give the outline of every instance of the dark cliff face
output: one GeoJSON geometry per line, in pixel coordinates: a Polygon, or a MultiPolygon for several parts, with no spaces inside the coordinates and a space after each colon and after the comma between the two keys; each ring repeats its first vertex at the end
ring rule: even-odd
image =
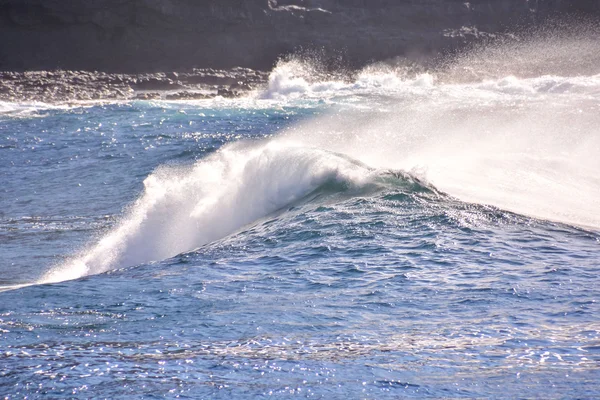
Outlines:
{"type": "Polygon", "coordinates": [[[173,0],[0,0],[0,70],[74,69],[137,72],[184,69],[194,67],[230,68],[236,66],[269,69],[279,56],[303,48],[323,48],[329,51],[343,52],[350,63],[358,65],[371,61],[409,54],[429,54],[460,46],[468,40],[500,31],[515,23],[531,23],[557,13],[600,14],[600,2],[595,0],[275,0],[223,0],[219,1],[173,0]]]}

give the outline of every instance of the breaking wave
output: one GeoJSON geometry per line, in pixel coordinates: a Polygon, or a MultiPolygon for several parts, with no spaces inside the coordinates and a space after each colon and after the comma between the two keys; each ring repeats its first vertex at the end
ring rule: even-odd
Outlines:
{"type": "MultiPolygon", "coordinates": [[[[342,107],[281,132],[277,138],[257,144],[241,143],[230,145],[188,168],[161,167],[146,179],[144,192],[113,230],[73,259],[49,271],[39,282],[54,282],[170,257],[223,237],[267,215],[300,200],[322,186],[336,182],[349,189],[373,185],[385,171],[418,171],[418,175],[447,194],[468,202],[488,204],[517,213],[600,230],[600,157],[600,63],[590,63],[586,56],[599,58],[600,42],[588,33],[584,35],[569,35],[565,38],[548,35],[529,40],[518,37],[472,50],[430,71],[391,63],[375,64],[351,75],[330,74],[316,67],[313,61],[290,59],[281,62],[272,72],[267,86],[250,100],[259,105],[264,99],[277,105],[298,100],[329,101],[342,107]]],[[[401,180],[421,184],[410,175],[401,175],[401,180]]]]}
{"type": "Polygon", "coordinates": [[[224,237],[259,219],[297,202],[319,190],[340,191],[356,194],[374,188],[392,185],[410,190],[417,188],[427,190],[427,185],[415,177],[400,171],[378,171],[348,157],[319,149],[306,147],[286,140],[273,140],[262,144],[238,143],[227,146],[214,155],[188,168],[162,167],[146,178],[144,192],[130,208],[117,226],[98,241],[73,259],[53,269],[41,279],[41,283],[55,282],[103,272],[116,268],[165,259],[224,237]]]}

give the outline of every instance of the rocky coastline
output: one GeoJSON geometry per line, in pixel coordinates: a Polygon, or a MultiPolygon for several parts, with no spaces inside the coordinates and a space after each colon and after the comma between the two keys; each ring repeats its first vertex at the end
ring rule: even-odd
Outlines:
{"type": "Polygon", "coordinates": [[[0,0],[0,72],[0,97],[2,101],[57,101],[111,99],[197,99],[217,96],[230,97],[240,95],[266,82],[270,70],[282,56],[311,49],[342,58],[348,68],[359,68],[367,64],[396,57],[421,60],[461,48],[475,41],[488,39],[519,26],[532,26],[557,16],[600,18],[600,1],[594,0],[237,0],[206,1],[184,0],[0,0]]]}
{"type": "Polygon", "coordinates": [[[60,71],[0,72],[0,101],[14,102],[35,101],[50,103],[60,103],[74,101],[112,100],[129,100],[133,99],[144,100],[194,100],[218,97],[237,97],[255,89],[267,81],[268,73],[246,68],[234,68],[229,70],[195,69],[185,72],[126,74],[109,73],[94,71],[60,71]]]}

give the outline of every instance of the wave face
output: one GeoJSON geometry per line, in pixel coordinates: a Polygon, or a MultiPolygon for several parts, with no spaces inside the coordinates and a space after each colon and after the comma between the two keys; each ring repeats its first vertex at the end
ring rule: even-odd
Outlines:
{"type": "Polygon", "coordinates": [[[187,167],[160,167],[145,179],[143,194],[127,209],[117,226],[74,258],[46,273],[39,282],[54,282],[172,257],[233,233],[243,227],[291,205],[327,184],[336,183],[344,187],[364,188],[375,183],[387,171],[407,171],[403,181],[419,180],[463,201],[490,205],[528,216],[595,229],[600,229],[600,178],[600,133],[600,63],[589,62],[600,55],[600,45],[588,29],[562,36],[538,35],[535,40],[516,37],[479,47],[444,62],[434,70],[399,63],[375,64],[356,73],[328,72],[314,60],[290,59],[283,61],[272,71],[267,87],[247,98],[188,103],[225,111],[239,107],[253,114],[265,107],[295,107],[318,110],[317,115],[280,130],[275,137],[258,142],[239,142],[221,147],[218,152],[187,167]]]}

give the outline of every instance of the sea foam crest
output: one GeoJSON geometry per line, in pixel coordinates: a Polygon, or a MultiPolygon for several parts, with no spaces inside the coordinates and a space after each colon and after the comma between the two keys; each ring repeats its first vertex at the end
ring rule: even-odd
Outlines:
{"type": "Polygon", "coordinates": [[[420,90],[431,88],[434,83],[434,75],[426,73],[408,75],[404,68],[396,68],[381,64],[369,66],[355,74],[344,75],[325,72],[311,60],[293,59],[279,62],[270,75],[266,89],[260,92],[258,97],[262,99],[274,99],[278,100],[304,97],[315,98],[349,95],[373,91],[379,92],[383,91],[420,90]]]}

